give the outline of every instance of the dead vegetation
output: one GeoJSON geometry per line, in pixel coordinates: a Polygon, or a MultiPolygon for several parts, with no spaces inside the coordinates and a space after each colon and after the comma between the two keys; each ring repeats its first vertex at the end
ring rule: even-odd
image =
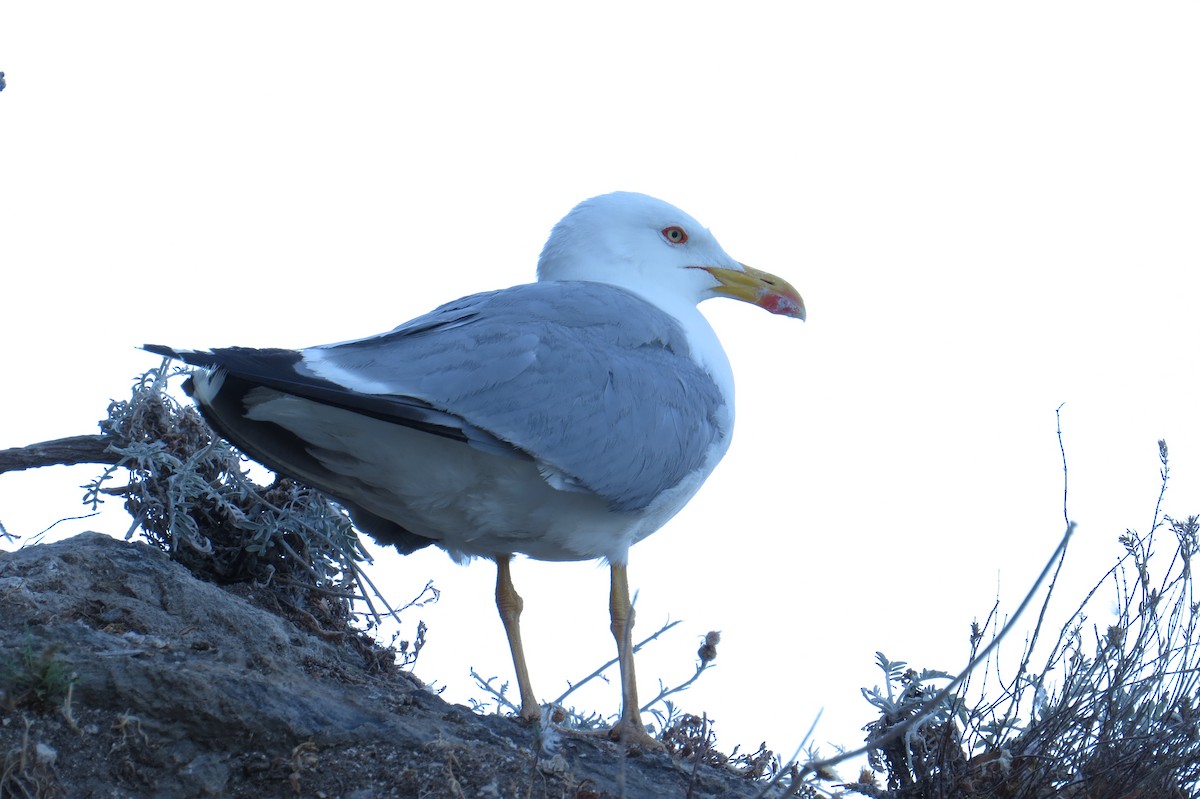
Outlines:
{"type": "MultiPolygon", "coordinates": [[[[905,733],[869,750],[871,770],[843,788],[878,799],[1050,799],[1186,799],[1200,795],[1200,640],[1196,637],[1200,611],[1191,564],[1198,551],[1199,518],[1175,519],[1161,512],[1169,475],[1168,450],[1160,441],[1161,489],[1150,529],[1143,533],[1127,530],[1118,537],[1125,553],[1079,602],[1069,619],[1049,642],[1042,642],[1042,623],[1056,584],[1052,581],[1044,597],[1037,625],[1024,644],[1015,672],[1003,674],[995,660],[989,661],[976,688],[969,679],[930,709],[926,706],[950,674],[915,670],[878,654],[885,687],[863,692],[880,716],[866,728],[873,742],[905,723],[905,733]],[[1113,618],[1094,622],[1088,616],[1106,612],[1100,601],[1108,595],[1113,618]]],[[[995,607],[984,624],[972,624],[968,642],[974,657],[988,633],[997,636],[995,607]]],[[[1055,578],[1065,557],[1065,550],[1056,563],[1055,578]]]]}
{"type": "MultiPolygon", "coordinates": [[[[210,429],[192,405],[182,405],[165,390],[167,381],[186,372],[164,365],[141,376],[134,386],[130,400],[111,402],[100,430],[119,460],[86,488],[85,502],[94,506],[106,497],[120,497],[133,520],[127,539],[136,532],[201,578],[220,583],[249,582],[269,588],[282,604],[311,618],[325,629],[343,629],[355,615],[355,602],[364,603],[373,616],[382,597],[370,587],[359,566],[370,559],[359,543],[347,514],[323,495],[279,475],[267,486],[252,481],[243,457],[210,429]],[[118,472],[129,476],[126,485],[108,486],[118,472]]],[[[429,588],[416,602],[436,601],[436,593],[429,588]]]]}
{"type": "MultiPolygon", "coordinates": [[[[1069,532],[1044,574],[1052,574],[1033,633],[1027,636],[1015,672],[1003,674],[994,653],[1021,613],[1000,626],[996,608],[969,632],[969,666],[959,674],[916,669],[878,654],[883,685],[863,693],[879,716],[866,726],[868,766],[854,782],[839,782],[831,769],[857,752],[821,759],[813,749],[784,763],[765,743],[752,753],[721,754],[711,720],[682,711],[671,699],[699,678],[714,657],[720,634],[710,632],[700,650],[694,675],[676,686],[663,686],[647,707],[677,768],[689,773],[685,797],[710,795],[712,773],[737,776],[752,796],[765,797],[856,794],[885,799],[1049,799],[1187,799],[1200,796],[1200,642],[1196,639],[1198,611],[1191,568],[1200,526],[1195,516],[1179,520],[1161,512],[1169,474],[1166,443],[1160,442],[1162,488],[1149,531],[1122,533],[1123,556],[1078,603],[1068,622],[1053,636],[1042,629],[1065,555],[1069,532]],[[1115,615],[1106,623],[1090,621],[1098,597],[1111,596],[1115,615]]],[[[181,373],[164,366],[136,380],[130,400],[111,403],[101,433],[0,452],[0,471],[57,463],[96,462],[110,464],[86,490],[89,504],[117,497],[134,518],[128,536],[138,534],[193,574],[213,583],[248,587],[242,594],[323,639],[356,650],[367,673],[386,675],[416,660],[425,637],[420,622],[412,639],[381,646],[370,635],[381,611],[392,612],[360,570],[366,556],[345,513],[321,495],[283,478],[256,485],[239,454],[212,434],[195,410],[174,400],[163,386],[181,373]]],[[[425,767],[393,750],[359,744],[338,748],[296,741],[285,752],[249,753],[240,765],[250,786],[267,774],[299,796],[322,780],[331,756],[370,749],[373,756],[409,764],[393,775],[387,795],[459,796],[472,786],[490,791],[487,773],[510,774],[501,795],[549,795],[549,788],[587,799],[615,795],[601,786],[610,775],[578,774],[564,758],[557,729],[595,730],[609,721],[600,714],[567,706],[568,690],[505,772],[489,766],[481,749],[445,744],[425,767]]],[[[6,752],[0,797],[58,796],[54,750],[29,732],[57,709],[64,729],[75,729],[70,698],[79,676],[53,645],[29,645],[0,662],[7,719],[22,719],[23,739],[6,752]]],[[[510,705],[504,685],[476,676],[483,697],[474,709],[490,722],[510,705]]],[[[130,729],[150,743],[137,715],[127,712],[113,751],[130,747],[130,729]]],[[[437,600],[437,590],[428,584],[406,608],[437,600]]],[[[613,664],[606,664],[574,685],[596,678],[613,664]]],[[[639,645],[650,643],[673,625],[666,625],[639,645]]]]}

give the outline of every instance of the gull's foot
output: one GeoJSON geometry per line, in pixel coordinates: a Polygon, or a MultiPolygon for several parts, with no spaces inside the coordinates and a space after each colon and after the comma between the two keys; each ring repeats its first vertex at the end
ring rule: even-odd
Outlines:
{"type": "Polygon", "coordinates": [[[631,750],[637,750],[643,752],[657,752],[666,750],[665,744],[651,736],[641,724],[630,724],[623,720],[608,729],[599,729],[583,730],[568,728],[560,728],[555,725],[562,733],[583,738],[602,738],[622,744],[631,750]]]}
{"type": "Polygon", "coordinates": [[[639,750],[643,752],[659,752],[665,750],[665,745],[648,733],[643,725],[639,723],[632,723],[627,719],[622,719],[606,733],[610,740],[617,741],[631,750],[639,750]]]}

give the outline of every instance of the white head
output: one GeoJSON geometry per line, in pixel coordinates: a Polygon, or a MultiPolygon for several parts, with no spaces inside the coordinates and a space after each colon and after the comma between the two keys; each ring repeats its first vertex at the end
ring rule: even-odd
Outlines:
{"type": "Polygon", "coordinates": [[[784,280],[746,266],[730,257],[706,228],[679,208],[644,194],[617,192],[595,197],[580,203],[554,227],[538,261],[538,281],[580,280],[608,283],[626,288],[666,308],[682,302],[692,305],[713,297],[727,296],[756,304],[772,312],[804,319],[805,311],[801,296],[784,280]]]}

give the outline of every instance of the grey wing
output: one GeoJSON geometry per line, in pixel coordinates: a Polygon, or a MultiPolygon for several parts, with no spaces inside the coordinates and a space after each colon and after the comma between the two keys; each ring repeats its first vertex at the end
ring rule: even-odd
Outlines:
{"type": "Polygon", "coordinates": [[[615,510],[636,511],[704,465],[711,447],[729,433],[720,422],[725,401],[713,380],[691,357],[683,331],[673,318],[625,290],[594,283],[552,282],[526,285],[458,300],[378,337],[304,350],[300,370],[378,402],[417,403],[438,414],[441,425],[454,418],[468,443],[495,451],[510,445],[516,454],[534,458],[550,484],[568,490],[586,490],[604,497],[615,510]]]}

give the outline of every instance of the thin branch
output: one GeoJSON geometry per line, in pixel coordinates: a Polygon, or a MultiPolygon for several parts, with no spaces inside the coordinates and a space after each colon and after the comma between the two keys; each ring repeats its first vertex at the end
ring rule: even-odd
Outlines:
{"type": "MultiPolygon", "coordinates": [[[[803,737],[794,754],[785,764],[781,766],[772,780],[765,784],[760,792],[756,795],[755,799],[765,799],[772,788],[776,786],[785,775],[791,772],[791,768],[797,761],[800,754],[811,739],[823,714],[823,707],[817,713],[810,727],[803,737]]],[[[801,773],[800,777],[795,777],[784,797],[794,795],[803,783],[801,773]]]]}
{"type": "Polygon", "coordinates": [[[111,450],[112,439],[104,435],[82,435],[37,443],[22,447],[0,450],[0,473],[59,465],[72,465],[84,463],[118,464],[123,456],[111,450]]]}
{"type": "Polygon", "coordinates": [[[469,675],[476,681],[477,685],[486,691],[491,694],[498,707],[504,706],[511,712],[515,713],[519,712],[519,708],[506,697],[505,692],[508,686],[507,681],[503,683],[501,689],[498,690],[490,684],[499,678],[495,677],[486,680],[472,667],[469,670],[469,675]]]}
{"type": "MultiPolygon", "coordinates": [[[[1041,631],[1050,601],[1065,561],[1066,549],[1064,546],[1060,553],[1053,577],[1052,577],[1031,638],[1026,647],[1024,656],[1016,674],[1018,680],[1026,674],[1028,665],[1041,631]]],[[[1063,477],[1063,508],[1064,520],[1069,527],[1071,524],[1068,511],[1068,464],[1063,437],[1061,422],[1061,413],[1062,403],[1056,410],[1056,432],[1061,454],[1063,477]]],[[[1038,684],[1040,687],[1044,675],[1039,675],[1038,684]]]]}
{"type": "Polygon", "coordinates": [[[712,661],[701,661],[697,666],[694,674],[687,680],[673,687],[663,687],[660,680],[660,690],[658,694],[650,700],[643,704],[640,711],[648,711],[654,705],[667,697],[685,690],[696,681],[707,668],[712,661]]]}
{"type": "Polygon", "coordinates": [[[1028,606],[1058,559],[1064,551],[1075,530],[1075,522],[1070,522],[1058,546],[1017,610],[992,641],[955,677],[937,694],[923,704],[914,715],[857,749],[842,753],[835,757],[808,762],[803,766],[801,774],[818,773],[846,760],[865,754],[895,740],[925,720],[969,674],[990,656],[1005,636],[1009,633],[1028,606]]]}
{"type": "MultiPolygon", "coordinates": [[[[618,662],[618,658],[613,658],[579,681],[571,684],[565,692],[553,701],[553,705],[560,705],[569,695],[588,682],[598,677],[605,671],[610,668],[618,662]]],[[[656,639],[664,633],[681,623],[681,619],[671,622],[665,623],[660,629],[632,647],[635,654],[648,643],[656,639]]]]}

